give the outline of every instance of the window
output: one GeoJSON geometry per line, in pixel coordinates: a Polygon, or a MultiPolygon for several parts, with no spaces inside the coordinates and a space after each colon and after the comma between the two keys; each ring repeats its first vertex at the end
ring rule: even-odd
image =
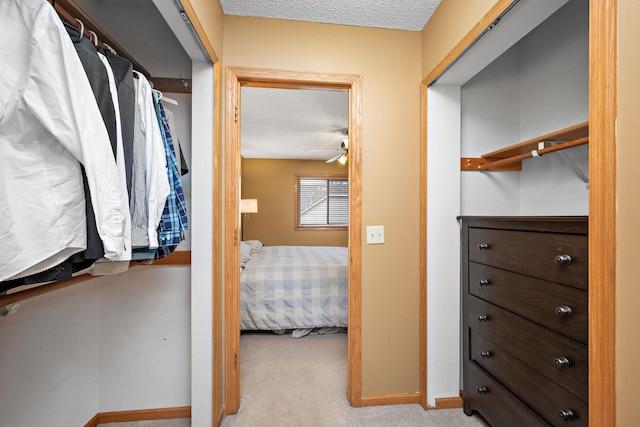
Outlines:
{"type": "Polygon", "coordinates": [[[348,227],[349,215],[349,201],[348,178],[343,176],[296,176],[296,222],[297,228],[311,229],[344,228],[348,227]]]}

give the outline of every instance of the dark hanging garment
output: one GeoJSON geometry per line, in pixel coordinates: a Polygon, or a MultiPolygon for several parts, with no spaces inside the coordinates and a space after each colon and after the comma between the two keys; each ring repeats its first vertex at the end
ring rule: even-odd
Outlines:
{"type": "Polygon", "coordinates": [[[78,37],[80,31],[71,25],[65,24],[68,33],[74,45],[89,81],[109,136],[115,159],[117,148],[117,136],[115,110],[111,97],[107,72],[104,65],[98,56],[96,48],[86,37],[78,37]]]}
{"type": "Polygon", "coordinates": [[[181,161],[180,162],[181,168],[180,175],[183,176],[189,173],[189,169],[185,157],[184,159],[183,151],[180,147],[180,157],[181,161]]]}
{"type": "Polygon", "coordinates": [[[4,292],[13,288],[21,286],[56,281],[66,280],[72,278],[72,264],[70,260],[66,260],[58,265],[47,270],[17,279],[9,280],[0,282],[0,292],[4,292]]]}
{"type": "Polygon", "coordinates": [[[131,62],[105,49],[105,55],[113,71],[116,83],[118,96],[124,153],[126,176],[127,188],[128,194],[131,194],[132,182],[133,152],[134,130],[135,104],[135,92],[133,80],[133,68],[131,62]]]}
{"type": "MultiPolygon", "coordinates": [[[[115,109],[110,95],[108,75],[103,63],[99,58],[95,46],[86,38],[81,35],[78,29],[70,25],[64,24],[74,45],[89,81],[104,122],[111,144],[113,153],[115,158],[117,147],[117,134],[115,114],[115,109]]],[[[87,249],[71,257],[74,272],[90,267],[95,261],[104,257],[104,249],[96,225],[94,211],[84,170],[82,168],[85,191],[87,226],[87,249]]]]}

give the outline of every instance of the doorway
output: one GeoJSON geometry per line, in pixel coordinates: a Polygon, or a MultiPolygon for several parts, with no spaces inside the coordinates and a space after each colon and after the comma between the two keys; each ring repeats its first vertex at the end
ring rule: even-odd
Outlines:
{"type": "Polygon", "coordinates": [[[239,296],[240,272],[239,246],[240,242],[240,182],[241,176],[240,135],[241,87],[257,87],[291,89],[345,90],[349,92],[349,210],[348,239],[349,254],[348,277],[349,288],[348,315],[349,326],[348,341],[347,397],[352,406],[361,406],[361,315],[361,143],[361,77],[356,75],[285,71],[250,68],[228,67],[226,71],[227,95],[226,136],[225,233],[225,284],[225,352],[226,402],[225,414],[236,414],[240,404],[240,362],[239,358],[240,342],[239,296]]]}

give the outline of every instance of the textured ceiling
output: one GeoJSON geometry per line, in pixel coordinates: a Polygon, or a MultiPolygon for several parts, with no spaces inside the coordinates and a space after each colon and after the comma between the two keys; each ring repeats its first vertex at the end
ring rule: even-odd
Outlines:
{"type": "Polygon", "coordinates": [[[413,31],[421,31],[439,4],[441,0],[295,0],[219,0],[224,14],[229,15],[246,16],[336,24],[413,31]]]}
{"type": "Polygon", "coordinates": [[[349,122],[349,93],[345,91],[305,90],[243,87],[241,94],[241,155],[246,158],[260,158],[326,160],[334,156],[346,134],[349,122]]]}

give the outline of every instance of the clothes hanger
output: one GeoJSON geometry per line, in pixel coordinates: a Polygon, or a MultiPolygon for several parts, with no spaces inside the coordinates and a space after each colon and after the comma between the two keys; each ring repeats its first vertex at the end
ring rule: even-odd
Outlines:
{"type": "Polygon", "coordinates": [[[115,55],[117,55],[117,52],[108,44],[103,42],[102,45],[112,53],[115,55]]]}
{"type": "Polygon", "coordinates": [[[179,105],[177,101],[171,98],[164,96],[162,92],[156,89],[153,89],[152,87],[152,91],[157,95],[158,99],[159,102],[159,100],[163,100],[166,102],[177,106],[178,105],[179,105]]]}
{"type": "Polygon", "coordinates": [[[82,39],[83,35],[77,27],[67,22],[63,22],[64,25],[73,43],[79,43],[82,39]]]}
{"type": "Polygon", "coordinates": [[[98,37],[96,33],[90,30],[88,30],[90,37],[89,38],[92,43],[97,47],[99,43],[98,37]]]}
{"type": "Polygon", "coordinates": [[[76,18],[75,17],[76,22],[80,25],[79,33],[80,31],[80,38],[84,35],[84,31],[85,27],[83,22],[80,19],[76,18]]]}

